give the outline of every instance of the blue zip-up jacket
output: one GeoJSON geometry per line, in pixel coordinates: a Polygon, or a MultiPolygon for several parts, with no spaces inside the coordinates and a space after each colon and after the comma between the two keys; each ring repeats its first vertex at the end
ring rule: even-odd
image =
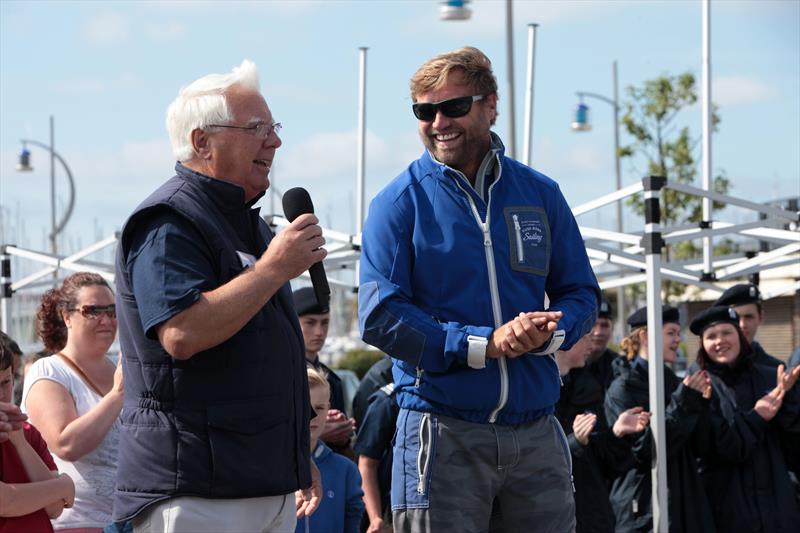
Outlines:
{"type": "Polygon", "coordinates": [[[297,520],[295,533],[358,533],[365,506],[363,501],[362,480],[355,463],[343,456],[335,453],[320,440],[313,453],[313,459],[320,472],[323,488],[323,496],[320,504],[316,511],[309,517],[304,517],[297,520]]]}
{"type": "MultiPolygon", "coordinates": [[[[363,230],[360,269],[359,320],[363,340],[393,356],[399,406],[480,423],[520,424],[551,413],[559,396],[559,374],[553,357],[529,354],[514,358],[485,359],[485,368],[475,367],[474,353],[496,328],[523,312],[544,310],[545,291],[550,299],[549,310],[564,311],[556,337],[563,340],[560,349],[568,349],[594,325],[600,293],[576,222],[556,182],[505,155],[498,138],[493,135],[498,172],[484,202],[461,173],[434,160],[427,151],[374,198],[363,230]]],[[[552,354],[559,345],[553,342],[543,353],[552,354]]]]}

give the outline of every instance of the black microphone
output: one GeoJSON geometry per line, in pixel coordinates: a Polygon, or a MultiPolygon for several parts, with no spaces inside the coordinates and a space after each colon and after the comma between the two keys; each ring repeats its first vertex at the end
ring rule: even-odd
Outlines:
{"type": "MultiPolygon", "coordinates": [[[[283,195],[282,201],[285,217],[291,222],[302,214],[309,213],[314,213],[314,209],[312,201],[308,192],[303,187],[297,187],[286,191],[283,195]]],[[[323,264],[321,261],[310,266],[309,271],[318,306],[324,309],[329,308],[330,290],[323,264]]]]}

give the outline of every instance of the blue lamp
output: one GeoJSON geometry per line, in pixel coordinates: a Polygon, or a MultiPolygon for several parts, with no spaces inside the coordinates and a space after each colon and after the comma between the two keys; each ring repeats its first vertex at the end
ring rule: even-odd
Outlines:
{"type": "Polygon", "coordinates": [[[15,170],[20,171],[31,171],[34,169],[30,164],[30,160],[31,152],[27,149],[24,143],[22,149],[19,155],[19,160],[15,170]]]}
{"type": "Polygon", "coordinates": [[[444,0],[440,2],[440,20],[468,20],[471,16],[472,12],[466,5],[471,0],[444,0]]]}
{"type": "Polygon", "coordinates": [[[576,131],[589,131],[593,128],[589,122],[589,106],[585,104],[581,101],[576,107],[574,113],[574,118],[570,128],[576,131]]]}

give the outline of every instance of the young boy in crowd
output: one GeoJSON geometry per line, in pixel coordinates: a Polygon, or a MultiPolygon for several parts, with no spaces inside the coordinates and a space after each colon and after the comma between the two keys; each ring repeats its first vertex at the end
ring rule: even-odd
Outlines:
{"type": "MultiPolygon", "coordinates": [[[[60,475],[43,439],[37,430],[28,423],[14,425],[10,432],[2,432],[0,439],[0,532],[53,532],[50,520],[59,516],[64,508],[71,506],[74,498],[74,485],[70,477],[65,474],[60,475]]],[[[13,354],[7,342],[0,342],[0,406],[11,408],[14,379],[12,365],[13,354]]],[[[2,408],[3,418],[8,418],[6,410],[2,408]]]]}
{"type": "Polygon", "coordinates": [[[11,402],[16,405],[20,405],[22,393],[22,386],[21,371],[23,355],[21,350],[16,341],[14,340],[1,330],[0,333],[0,344],[3,344],[7,350],[10,350],[12,359],[11,370],[11,375],[15,382],[12,399],[11,402]]]}
{"type": "Polygon", "coordinates": [[[358,533],[362,515],[364,511],[363,494],[361,487],[361,478],[355,464],[348,459],[331,451],[319,437],[325,431],[326,416],[330,407],[330,387],[325,376],[311,366],[307,368],[311,406],[316,415],[310,420],[310,441],[312,457],[321,474],[323,489],[323,498],[314,515],[297,519],[296,533],[311,532],[331,532],[358,533]]]}

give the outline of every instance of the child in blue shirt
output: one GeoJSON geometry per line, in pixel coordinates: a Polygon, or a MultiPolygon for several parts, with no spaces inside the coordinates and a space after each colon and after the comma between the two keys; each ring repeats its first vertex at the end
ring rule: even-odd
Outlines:
{"type": "Polygon", "coordinates": [[[360,521],[364,511],[363,494],[361,487],[361,477],[355,464],[345,457],[332,452],[319,438],[325,427],[326,415],[330,406],[330,389],[326,377],[312,367],[307,367],[311,403],[316,415],[310,422],[310,436],[312,457],[321,474],[323,489],[323,498],[317,510],[310,516],[297,519],[296,533],[312,532],[319,533],[358,533],[360,521]]]}

